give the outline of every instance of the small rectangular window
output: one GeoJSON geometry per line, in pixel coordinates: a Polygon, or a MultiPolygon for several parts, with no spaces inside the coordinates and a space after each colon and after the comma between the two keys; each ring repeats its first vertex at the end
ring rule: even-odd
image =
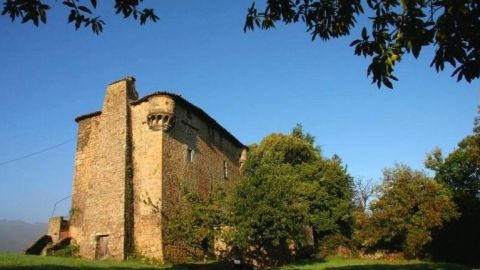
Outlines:
{"type": "Polygon", "coordinates": [[[190,148],[187,148],[187,154],[186,158],[187,162],[191,163],[193,162],[194,154],[194,150],[190,148]]]}
{"type": "Polygon", "coordinates": [[[208,133],[209,139],[213,142],[215,139],[215,131],[210,125],[208,128],[208,133]]]}
{"type": "Polygon", "coordinates": [[[228,179],[228,163],[225,161],[223,161],[223,175],[224,179],[228,179]]]}

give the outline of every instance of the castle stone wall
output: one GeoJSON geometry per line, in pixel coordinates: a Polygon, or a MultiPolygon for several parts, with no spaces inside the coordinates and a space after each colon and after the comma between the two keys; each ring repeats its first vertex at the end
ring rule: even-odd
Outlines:
{"type": "MultiPolygon", "coordinates": [[[[192,191],[196,192],[202,197],[208,196],[212,189],[214,184],[221,184],[227,181],[234,181],[238,179],[240,175],[240,165],[239,161],[243,148],[234,145],[221,130],[217,129],[215,125],[206,121],[187,107],[178,104],[175,108],[175,123],[171,129],[164,134],[163,149],[163,155],[164,159],[163,164],[163,201],[167,200],[175,202],[179,198],[182,187],[186,187],[192,191]],[[224,176],[224,165],[226,165],[227,172],[226,179],[224,176]],[[193,158],[190,157],[189,151],[193,152],[193,158]]],[[[187,254],[180,254],[182,251],[174,246],[164,246],[166,257],[180,257],[187,254]]],[[[169,209],[164,208],[165,212],[168,213],[169,209]]]]}
{"type": "Polygon", "coordinates": [[[167,213],[172,205],[165,202],[174,202],[179,199],[181,187],[186,187],[204,197],[208,196],[214,185],[235,181],[240,178],[241,160],[245,159],[245,147],[201,110],[179,96],[163,92],[154,93],[139,100],[133,84],[134,78],[127,78],[108,85],[101,113],[96,113],[77,118],[79,125],[72,204],[73,215],[71,219],[70,233],[74,240],[80,247],[80,256],[93,259],[99,254],[107,254],[107,259],[124,259],[128,254],[133,253],[162,261],[169,256],[175,256],[176,247],[167,247],[163,241],[165,221],[160,212],[167,213]]]}
{"type": "Polygon", "coordinates": [[[126,254],[125,230],[126,224],[126,176],[128,121],[129,114],[128,105],[128,97],[132,96],[131,91],[135,91],[131,81],[123,80],[110,85],[107,89],[101,116],[98,126],[98,133],[93,162],[90,169],[92,173],[88,181],[86,196],[82,221],[82,238],[78,239],[80,247],[80,255],[87,258],[95,258],[98,244],[101,236],[109,239],[104,239],[107,244],[108,258],[117,259],[124,259],[126,254]]]}
{"type": "Polygon", "coordinates": [[[135,249],[137,253],[149,258],[154,258],[158,260],[163,260],[162,232],[160,211],[162,206],[162,172],[163,160],[162,155],[164,130],[152,130],[147,122],[148,115],[159,113],[173,113],[174,100],[168,96],[156,96],[150,98],[148,102],[141,103],[132,107],[133,160],[134,172],[134,237],[135,249]]]}
{"type": "Polygon", "coordinates": [[[93,169],[95,161],[95,151],[97,146],[97,142],[99,130],[99,126],[101,115],[97,115],[83,120],[78,123],[78,128],[77,143],[75,163],[75,169],[73,185],[72,202],[72,211],[70,219],[70,234],[77,244],[82,244],[86,241],[84,233],[83,223],[86,211],[94,211],[87,208],[86,203],[89,192],[90,183],[94,178],[95,171],[93,169]]]}
{"type": "Polygon", "coordinates": [[[52,242],[56,243],[57,242],[60,240],[60,234],[62,227],[63,217],[51,217],[49,220],[47,234],[48,235],[52,238],[52,242]]]}

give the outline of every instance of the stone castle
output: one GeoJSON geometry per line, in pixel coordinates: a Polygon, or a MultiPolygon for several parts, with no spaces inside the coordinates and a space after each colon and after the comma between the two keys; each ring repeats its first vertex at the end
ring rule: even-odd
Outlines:
{"type": "Polygon", "coordinates": [[[135,80],[132,76],[112,83],[107,88],[102,110],[78,117],[78,139],[76,152],[71,215],[68,232],[73,242],[79,246],[80,256],[87,258],[96,258],[123,259],[131,253],[163,261],[165,257],[163,222],[161,215],[144,202],[146,198],[158,203],[158,208],[166,207],[165,200],[178,195],[180,185],[185,184],[200,194],[208,194],[214,181],[229,181],[240,176],[240,168],[246,157],[246,147],[205,112],[178,95],[166,92],[156,92],[139,99],[135,86],[135,80]]]}

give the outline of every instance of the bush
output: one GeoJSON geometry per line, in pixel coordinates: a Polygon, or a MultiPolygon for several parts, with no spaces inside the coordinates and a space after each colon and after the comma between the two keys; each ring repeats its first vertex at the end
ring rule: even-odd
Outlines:
{"type": "Polygon", "coordinates": [[[55,250],[49,250],[51,251],[47,254],[52,256],[71,257],[79,257],[79,247],[76,245],[67,245],[55,250]]]}
{"type": "Polygon", "coordinates": [[[324,237],[320,240],[319,251],[317,254],[317,257],[324,258],[331,255],[335,256],[348,257],[353,257],[357,254],[351,239],[339,233],[334,234],[328,235],[324,237]]]}

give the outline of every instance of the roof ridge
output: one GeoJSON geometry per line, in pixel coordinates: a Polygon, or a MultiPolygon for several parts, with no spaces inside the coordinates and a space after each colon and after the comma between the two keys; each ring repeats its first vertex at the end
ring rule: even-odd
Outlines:
{"type": "MultiPolygon", "coordinates": [[[[219,129],[236,144],[241,147],[247,147],[242,143],[233,135],[213,118],[201,108],[193,104],[181,96],[181,95],[166,91],[156,91],[139,99],[131,101],[129,105],[137,105],[144,102],[148,101],[149,98],[156,96],[163,95],[167,95],[172,97],[176,100],[195,111],[200,115],[208,122],[212,123],[214,125],[219,129]]],[[[100,110],[95,112],[89,113],[75,118],[75,121],[78,122],[84,119],[98,115],[102,113],[100,110]]]]}

